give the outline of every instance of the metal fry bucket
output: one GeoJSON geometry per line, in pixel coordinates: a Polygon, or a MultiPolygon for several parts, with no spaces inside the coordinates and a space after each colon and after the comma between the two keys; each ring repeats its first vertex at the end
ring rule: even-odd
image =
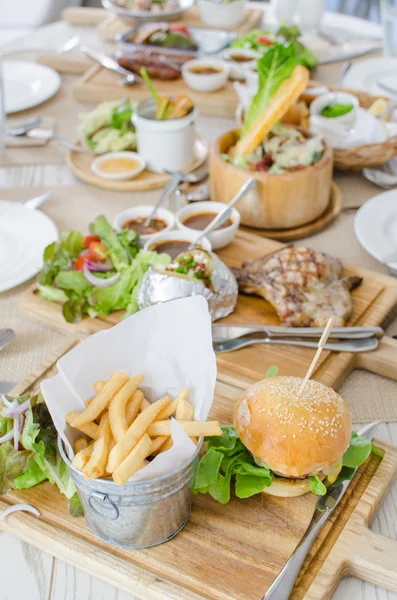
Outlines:
{"type": "Polygon", "coordinates": [[[120,487],[111,480],[101,479],[87,480],[82,473],[73,467],[65,452],[63,444],[59,437],[58,444],[61,455],[68,467],[72,479],[76,487],[83,505],[87,522],[93,533],[109,544],[136,549],[157,545],[169,540],[183,528],[189,518],[191,510],[191,488],[199,459],[200,443],[191,459],[176,471],[148,481],[129,482],[120,487]]]}

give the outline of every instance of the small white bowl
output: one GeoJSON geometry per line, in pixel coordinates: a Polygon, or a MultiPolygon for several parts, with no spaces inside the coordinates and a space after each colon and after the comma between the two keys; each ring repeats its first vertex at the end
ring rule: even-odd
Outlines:
{"type": "Polygon", "coordinates": [[[198,5],[202,22],[207,25],[220,29],[233,27],[239,25],[244,20],[245,14],[245,0],[233,0],[230,2],[213,2],[210,0],[198,0],[198,5]]]}
{"type": "MultiPolygon", "coordinates": [[[[174,231],[161,232],[147,240],[144,246],[144,250],[156,250],[156,245],[161,241],[170,241],[174,240],[179,241],[184,241],[186,240],[189,244],[197,239],[199,233],[187,228],[186,227],[187,231],[174,230],[174,231]]],[[[208,251],[212,251],[212,246],[208,238],[204,237],[199,244],[204,250],[208,251]]],[[[158,252],[163,252],[160,246],[158,252]]]]}
{"type": "Polygon", "coordinates": [[[229,76],[231,67],[221,60],[207,59],[194,59],[183,64],[182,69],[182,76],[187,86],[192,89],[199,92],[214,92],[224,87],[227,83],[229,76]],[[218,73],[208,74],[202,74],[196,73],[191,70],[192,67],[212,67],[220,70],[218,73]]]}
{"type": "MultiPolygon", "coordinates": [[[[154,206],[142,205],[136,207],[132,207],[116,215],[113,222],[113,227],[117,232],[122,231],[124,224],[129,220],[140,217],[148,217],[151,213],[154,206]]],[[[140,234],[140,245],[144,245],[145,242],[151,240],[158,235],[172,230],[175,225],[175,218],[172,212],[164,208],[160,207],[154,217],[161,219],[167,223],[167,226],[159,232],[148,234],[140,234]]]]}
{"type": "Polygon", "coordinates": [[[310,130],[314,133],[323,137],[326,143],[332,148],[336,148],[341,146],[354,127],[357,121],[359,106],[359,102],[356,96],[343,92],[329,92],[316,98],[310,105],[310,130]],[[347,114],[337,117],[325,117],[321,115],[322,110],[327,106],[335,103],[354,106],[347,114]]]}
{"type": "MultiPolygon", "coordinates": [[[[217,214],[225,209],[225,204],[220,202],[204,201],[187,205],[178,211],[176,215],[176,227],[185,234],[185,232],[194,232],[196,237],[203,231],[195,229],[184,224],[184,221],[189,217],[193,215],[208,212],[213,212],[215,216],[217,214]]],[[[238,211],[233,208],[231,218],[232,224],[226,227],[214,231],[208,235],[208,239],[211,243],[213,250],[223,248],[232,242],[238,229],[240,222],[240,215],[238,211]]]]}
{"type": "Polygon", "coordinates": [[[237,48],[229,48],[223,51],[223,58],[230,67],[230,78],[243,81],[246,77],[244,72],[251,67],[256,69],[257,60],[262,56],[257,52],[251,49],[237,48]],[[233,60],[235,56],[243,56],[249,60],[241,62],[233,60]]]}
{"type": "Polygon", "coordinates": [[[257,70],[257,62],[253,63],[250,63],[244,70],[245,81],[249,92],[252,97],[257,93],[258,89],[259,81],[259,76],[257,70]]]}
{"type": "Polygon", "coordinates": [[[146,160],[136,152],[126,151],[121,151],[119,152],[112,152],[101,155],[94,160],[91,164],[91,170],[97,175],[104,178],[114,180],[127,180],[135,177],[146,168],[146,160]],[[106,161],[110,159],[124,159],[129,158],[138,162],[140,165],[133,169],[119,173],[108,173],[101,170],[101,165],[106,161]]]}

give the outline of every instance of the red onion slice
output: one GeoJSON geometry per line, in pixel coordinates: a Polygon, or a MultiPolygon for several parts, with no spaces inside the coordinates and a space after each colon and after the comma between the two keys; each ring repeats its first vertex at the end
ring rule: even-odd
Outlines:
{"type": "Polygon", "coordinates": [[[4,405],[8,408],[15,406],[16,402],[14,399],[8,399],[6,395],[2,394],[0,396],[4,405]]]}
{"type": "Polygon", "coordinates": [[[96,262],[86,259],[85,263],[90,271],[95,272],[95,271],[100,272],[106,272],[113,269],[113,263],[108,259],[107,259],[103,262],[96,262]]]}
{"type": "Polygon", "coordinates": [[[31,505],[27,504],[15,504],[17,505],[10,506],[6,509],[1,512],[0,515],[0,520],[4,519],[9,515],[15,512],[22,511],[24,511],[29,512],[33,514],[37,517],[41,517],[41,513],[38,509],[31,505]]]}
{"type": "Polygon", "coordinates": [[[29,399],[24,402],[20,405],[16,400],[16,406],[15,404],[11,407],[10,408],[3,411],[4,415],[12,418],[16,417],[24,412],[29,408],[30,408],[30,404],[31,400],[29,399]]]}
{"type": "Polygon", "coordinates": [[[12,440],[14,436],[14,428],[12,428],[9,432],[1,437],[0,438],[0,443],[6,442],[12,440]]]}
{"type": "Polygon", "coordinates": [[[87,265],[87,262],[85,262],[83,267],[83,271],[86,278],[89,283],[94,286],[100,288],[104,288],[109,287],[113,285],[117,282],[121,275],[118,273],[111,277],[102,279],[97,277],[91,273],[87,265]]]}

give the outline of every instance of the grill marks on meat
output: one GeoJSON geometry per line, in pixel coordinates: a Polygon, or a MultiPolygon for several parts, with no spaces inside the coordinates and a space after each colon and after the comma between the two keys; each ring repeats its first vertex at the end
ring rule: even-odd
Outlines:
{"type": "Polygon", "coordinates": [[[334,316],[334,326],[344,326],[352,311],[352,303],[350,291],[361,284],[362,278],[343,276],[343,267],[341,261],[327,254],[303,247],[284,249],[270,256],[244,263],[240,269],[233,269],[239,285],[239,290],[248,294],[254,294],[262,297],[273,305],[283,326],[322,327],[326,325],[329,318],[334,316]]]}

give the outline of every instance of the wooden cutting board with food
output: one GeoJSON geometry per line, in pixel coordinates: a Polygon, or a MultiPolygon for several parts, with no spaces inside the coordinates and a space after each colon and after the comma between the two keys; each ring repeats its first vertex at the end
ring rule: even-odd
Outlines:
{"type": "MultiPolygon", "coordinates": [[[[64,377],[72,377],[77,364],[81,371],[81,359],[90,355],[83,348],[87,342],[97,344],[109,363],[116,341],[92,338],[76,346],[74,341],[48,360],[43,367],[14,390],[18,407],[40,442],[32,445],[26,429],[22,438],[36,465],[60,464],[61,456],[50,458],[56,430],[41,396],[35,396],[41,383],[47,405],[66,445],[73,439],[75,455],[72,464],[62,448],[62,453],[82,499],[90,529],[81,515],[73,485],[64,470],[57,479],[55,466],[37,479],[20,475],[16,469],[0,504],[2,509],[32,511],[36,516],[20,512],[0,522],[1,528],[104,580],[145,600],[155,598],[236,600],[260,597],[268,590],[306,530],[328,484],[338,490],[354,476],[335,511],[322,528],[305,561],[290,598],[328,598],[343,575],[350,574],[397,591],[396,543],[370,531],[369,526],[397,471],[397,449],[351,434],[351,419],[344,401],[332,390],[316,382],[308,381],[299,401],[295,397],[303,379],[276,376],[277,368],[269,367],[266,379],[244,392],[247,383],[242,379],[238,388],[230,384],[228,376],[219,367],[214,398],[207,422],[193,422],[190,406],[197,406],[198,383],[189,378],[191,388],[148,404],[146,398],[158,374],[131,372],[131,378],[121,371],[111,374],[108,368],[88,366],[83,379],[91,381],[91,391],[83,391],[94,398],[74,413],[68,412],[73,399],[63,396],[64,377]],[[149,536],[175,533],[178,518],[189,507],[179,494],[171,494],[171,504],[155,528],[155,514],[163,515],[165,507],[153,488],[150,502],[157,503],[157,512],[144,513],[147,491],[140,503],[140,524],[150,523],[150,527],[135,527],[133,513],[121,529],[118,523],[131,508],[128,495],[132,482],[122,485],[125,477],[135,471],[134,477],[160,462],[141,460],[167,443],[169,416],[173,414],[188,434],[212,434],[195,476],[192,513],[185,527],[170,541],[154,548],[126,549],[119,544],[150,546],[149,536]],[[121,465],[114,470],[114,482],[98,479],[104,469],[102,455],[112,435],[116,439],[108,459],[121,465]],[[131,435],[147,429],[126,461],[119,461],[134,443],[126,430],[132,418],[131,435]],[[58,419],[62,410],[73,427],[66,438],[58,419]],[[263,442],[263,431],[277,442],[272,452],[263,442]],[[90,421],[105,407],[100,424],[90,421]],[[305,417],[311,422],[303,434],[301,419],[305,417]],[[62,381],[54,362],[61,358],[62,381]],[[299,455],[293,450],[299,436],[299,455]],[[231,478],[235,483],[235,495],[230,488],[231,478]],[[39,450],[45,447],[44,464],[39,450]],[[70,500],[61,496],[58,486],[70,500]]],[[[184,310],[178,309],[181,322],[185,322],[184,310]]]]}

